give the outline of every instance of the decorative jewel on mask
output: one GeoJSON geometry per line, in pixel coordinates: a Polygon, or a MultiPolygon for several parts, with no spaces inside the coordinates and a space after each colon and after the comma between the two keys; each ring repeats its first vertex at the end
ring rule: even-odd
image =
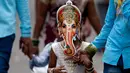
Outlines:
{"type": "Polygon", "coordinates": [[[73,41],[76,41],[76,36],[74,36],[73,39],[73,41]]]}
{"type": "Polygon", "coordinates": [[[80,39],[79,35],[77,34],[79,34],[79,30],[77,28],[76,31],[76,36],[79,40],[80,39]]]}

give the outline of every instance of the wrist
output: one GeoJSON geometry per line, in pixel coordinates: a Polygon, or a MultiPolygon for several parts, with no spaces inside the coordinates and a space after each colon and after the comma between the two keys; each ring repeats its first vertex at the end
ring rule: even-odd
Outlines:
{"type": "Polygon", "coordinates": [[[32,43],[34,47],[38,47],[39,43],[39,40],[37,39],[32,39],[32,43]]]}

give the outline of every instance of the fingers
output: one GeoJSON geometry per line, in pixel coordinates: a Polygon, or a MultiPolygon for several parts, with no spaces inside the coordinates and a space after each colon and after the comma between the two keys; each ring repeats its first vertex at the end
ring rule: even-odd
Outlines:
{"type": "Polygon", "coordinates": [[[66,70],[64,66],[61,66],[57,69],[61,71],[62,70],[66,70]]]}
{"type": "Polygon", "coordinates": [[[65,71],[66,72],[62,71],[58,72],[61,73],[68,73],[65,71]]]}
{"type": "Polygon", "coordinates": [[[61,73],[67,73],[67,72],[64,66],[60,66],[60,70],[59,68],[60,72],[61,73]]]}
{"type": "Polygon", "coordinates": [[[67,73],[67,72],[64,66],[61,66],[54,68],[54,73],[67,73]]]}
{"type": "Polygon", "coordinates": [[[33,54],[38,55],[39,53],[39,48],[37,47],[32,47],[31,52],[33,54]]]}
{"type": "Polygon", "coordinates": [[[28,47],[24,44],[22,44],[22,51],[26,56],[28,53],[28,47]]]}
{"type": "Polygon", "coordinates": [[[32,54],[31,52],[32,46],[31,39],[29,38],[20,38],[20,48],[24,54],[28,56],[30,59],[32,54]]]}
{"type": "Polygon", "coordinates": [[[91,68],[93,65],[92,61],[87,57],[89,56],[83,55],[82,54],[81,59],[82,63],[88,68],[91,68]]]}
{"type": "Polygon", "coordinates": [[[28,50],[29,47],[27,42],[27,44],[23,43],[21,43],[21,47],[22,51],[25,55],[27,55],[29,54],[29,48],[28,50]]]}
{"type": "Polygon", "coordinates": [[[73,59],[74,63],[78,63],[78,65],[80,61],[80,57],[78,56],[74,56],[73,59]]]}
{"type": "Polygon", "coordinates": [[[32,43],[27,42],[29,43],[27,44],[28,48],[28,53],[29,59],[31,57],[33,53],[32,54],[32,50],[33,46],[32,48],[32,43]]]}

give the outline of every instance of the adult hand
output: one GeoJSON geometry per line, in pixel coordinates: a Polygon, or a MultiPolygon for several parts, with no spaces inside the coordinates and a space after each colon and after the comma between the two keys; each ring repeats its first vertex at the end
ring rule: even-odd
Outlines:
{"type": "Polygon", "coordinates": [[[80,64],[81,62],[84,66],[85,65],[86,68],[90,68],[94,65],[93,64],[88,54],[84,52],[79,52],[80,58],[80,64]]]}
{"type": "Polygon", "coordinates": [[[39,48],[34,46],[33,47],[31,53],[37,55],[39,54],[39,48]]]}
{"type": "Polygon", "coordinates": [[[30,38],[26,37],[21,37],[20,40],[20,48],[24,54],[28,56],[30,59],[32,55],[31,50],[32,52],[32,42],[30,38]]]}
{"type": "Polygon", "coordinates": [[[39,48],[38,47],[34,47],[34,45],[31,49],[30,54],[26,56],[30,57],[28,58],[31,59],[32,59],[33,55],[34,53],[34,55],[38,55],[39,53],[39,48]]]}
{"type": "Polygon", "coordinates": [[[79,50],[78,55],[80,55],[80,63],[81,63],[86,67],[87,73],[89,72],[90,73],[90,72],[93,73],[97,73],[96,70],[94,70],[92,59],[92,57],[90,57],[88,53],[84,51],[80,51],[79,50]]]}

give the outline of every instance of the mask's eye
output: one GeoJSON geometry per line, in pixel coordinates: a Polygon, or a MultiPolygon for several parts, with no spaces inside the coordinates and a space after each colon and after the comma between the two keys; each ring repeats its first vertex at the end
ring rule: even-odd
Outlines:
{"type": "Polygon", "coordinates": [[[71,28],[72,26],[72,28],[76,28],[76,25],[72,24],[71,28]]]}
{"type": "Polygon", "coordinates": [[[65,28],[66,28],[66,25],[64,23],[62,27],[65,28]]]}

